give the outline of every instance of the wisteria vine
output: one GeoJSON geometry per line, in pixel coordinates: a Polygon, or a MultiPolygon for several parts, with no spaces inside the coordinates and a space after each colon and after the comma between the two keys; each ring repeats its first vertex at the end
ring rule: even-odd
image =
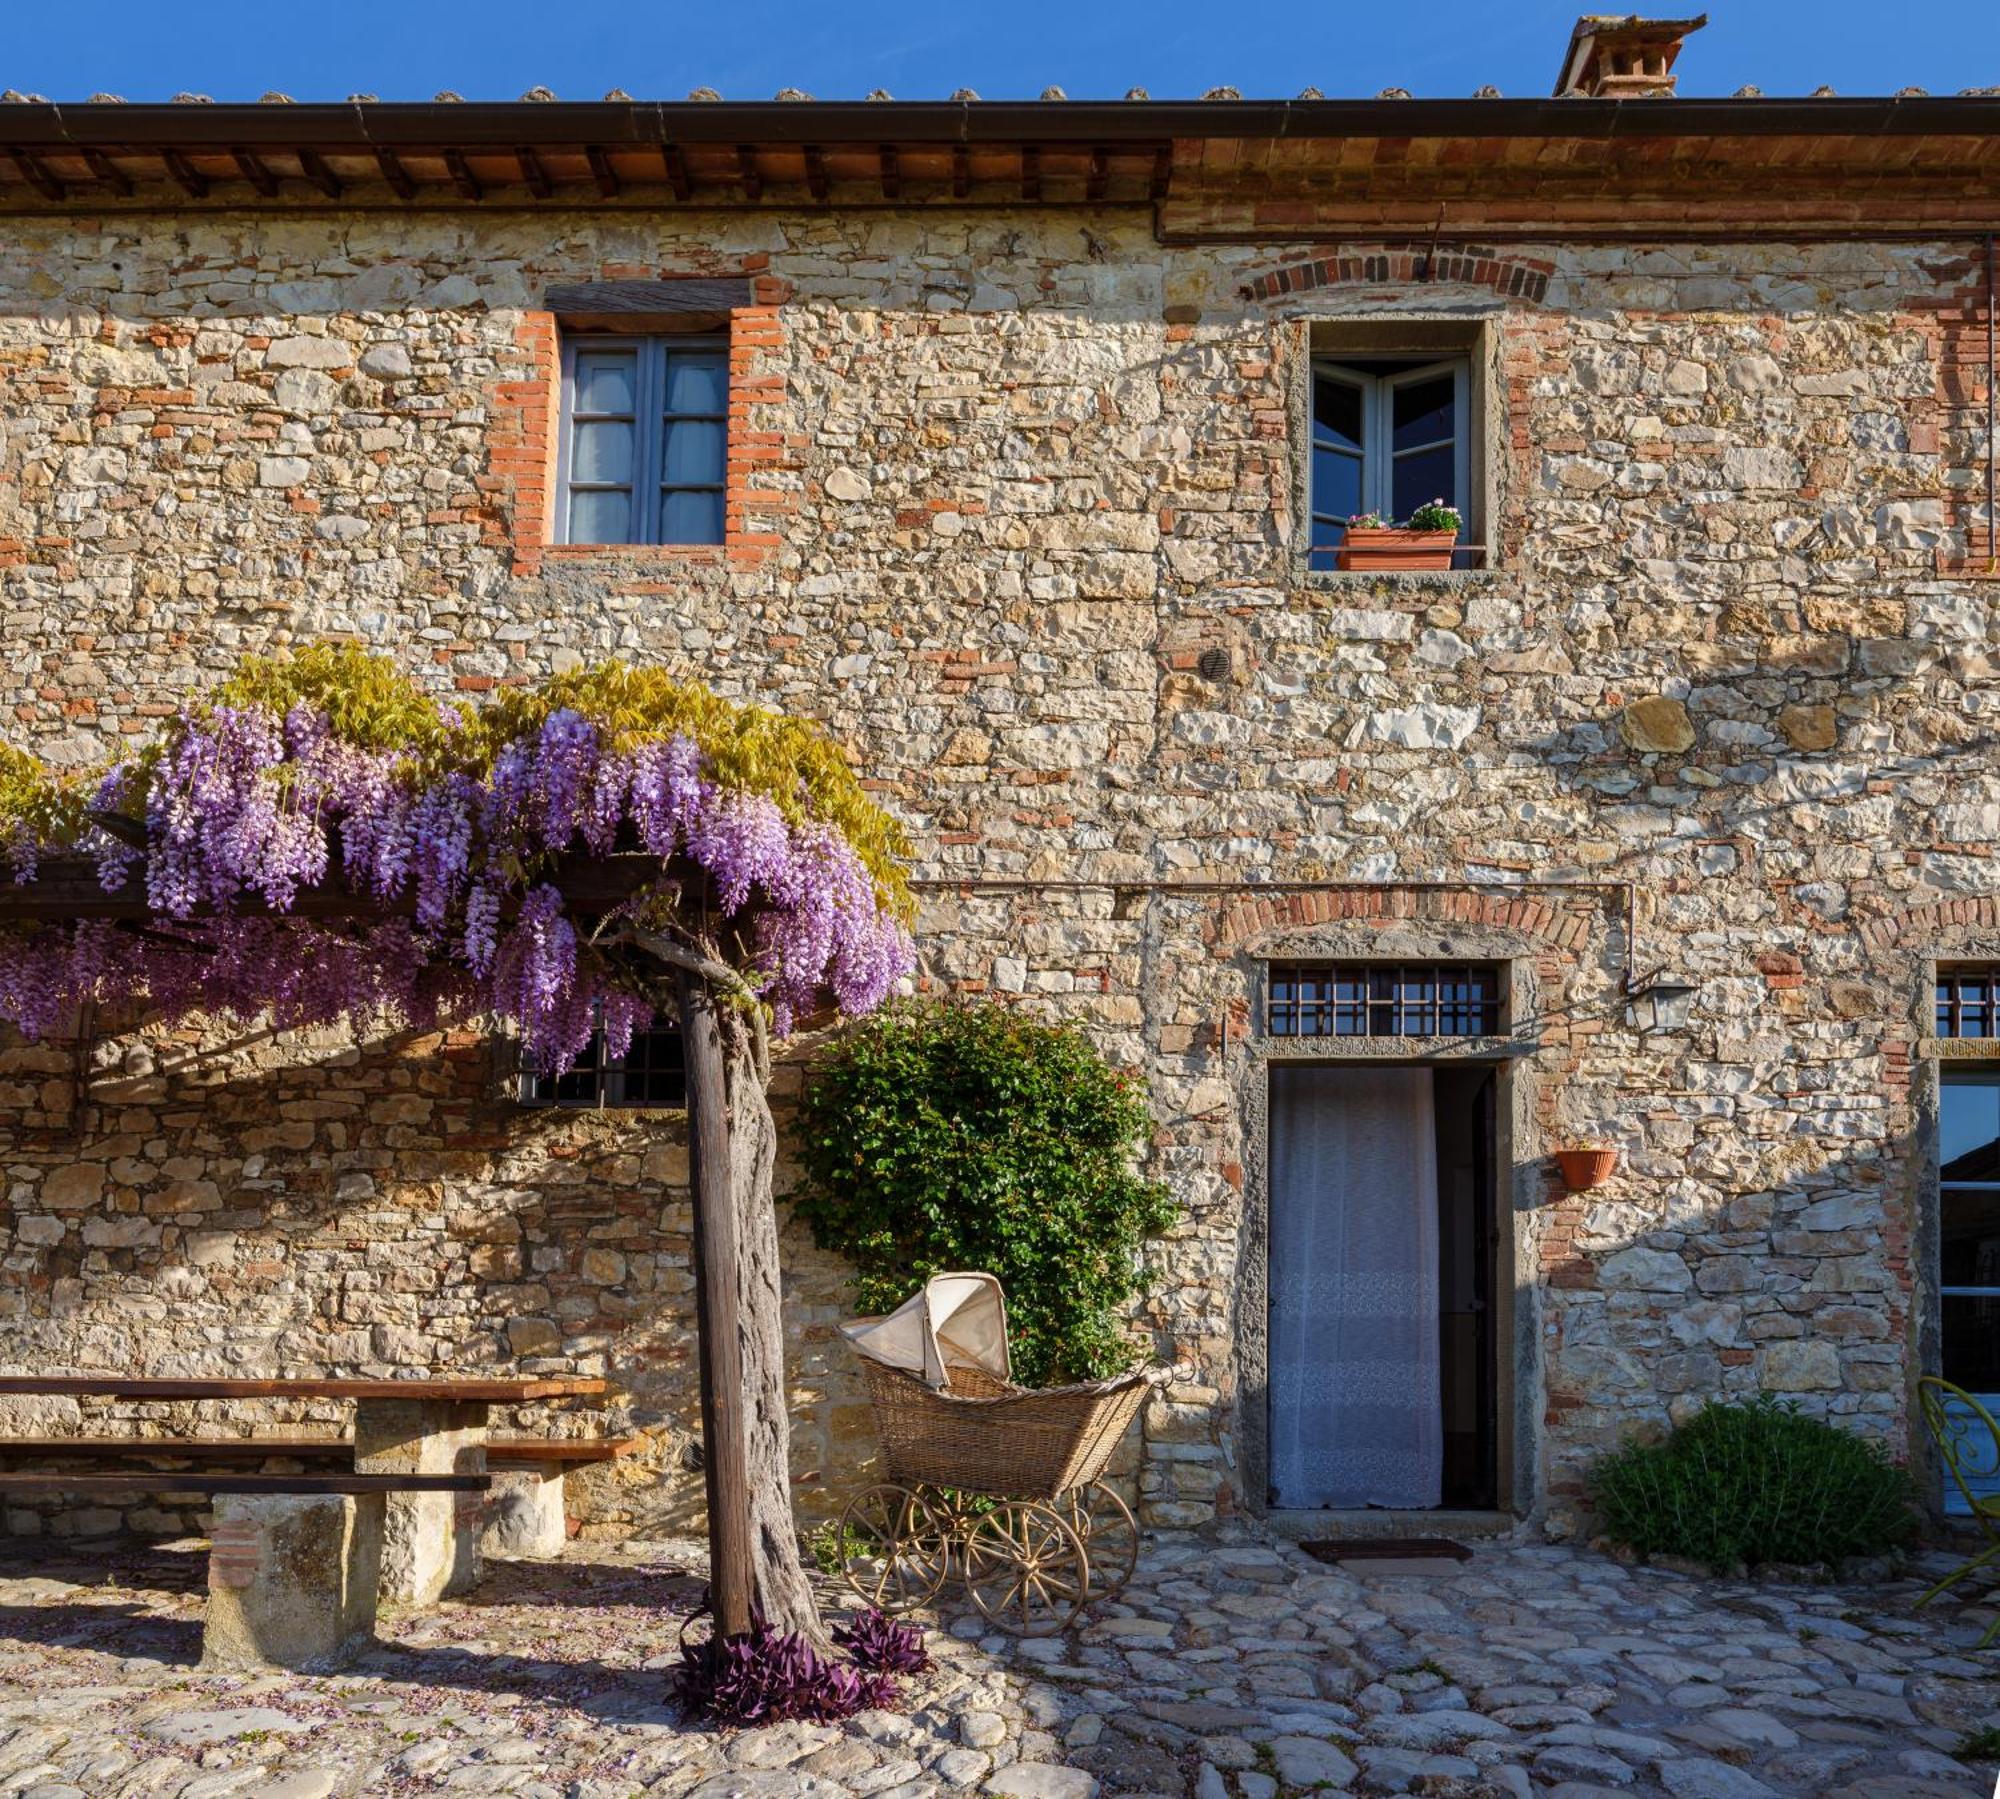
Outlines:
{"type": "Polygon", "coordinates": [[[0,768],[0,845],[18,882],[33,882],[53,854],[92,854],[105,890],[117,891],[143,862],[148,918],[0,930],[0,1016],[32,1037],[50,1036],[81,1003],[133,1002],[164,1014],[266,1015],[287,1028],[373,1014],[422,1025],[453,1009],[513,1019],[527,1057],[549,1072],[571,1067],[600,1025],[613,1055],[651,1020],[658,972],[623,951],[623,925],[681,932],[711,957],[727,944],[780,1034],[828,1000],[850,1016],[872,1010],[914,964],[889,823],[823,743],[790,722],[615,664],[485,710],[434,703],[376,659],[329,649],[252,667],[214,703],[184,710],[157,746],[87,785],[59,780],[13,753],[0,768]],[[660,871],[610,920],[573,918],[560,885],[560,858],[642,852],[660,871]],[[335,916],[299,915],[300,894],[334,887],[366,904],[335,916]]]}

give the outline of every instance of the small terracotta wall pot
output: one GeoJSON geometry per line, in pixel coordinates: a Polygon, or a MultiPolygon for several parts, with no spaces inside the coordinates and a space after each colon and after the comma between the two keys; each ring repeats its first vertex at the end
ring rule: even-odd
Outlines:
{"type": "Polygon", "coordinates": [[[1575,1148],[1557,1151],[1556,1156],[1564,1184],[1572,1192],[1595,1188],[1608,1180],[1616,1167],[1617,1151],[1609,1148],[1575,1148]]]}
{"type": "Polygon", "coordinates": [[[1341,570],[1381,571],[1450,569],[1457,533],[1453,531],[1419,531],[1390,527],[1350,527],[1336,550],[1336,565],[1341,570]]]}

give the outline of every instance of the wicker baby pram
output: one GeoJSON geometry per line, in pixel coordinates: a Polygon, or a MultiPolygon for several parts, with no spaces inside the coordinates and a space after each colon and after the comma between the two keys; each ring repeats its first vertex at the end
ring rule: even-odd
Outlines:
{"type": "Polygon", "coordinates": [[[993,1623],[1023,1634],[1045,1634],[1066,1628],[1089,1602],[1116,1594],[1137,1564],[1138,1529],[1128,1504],[1101,1477],[1150,1385],[1146,1371],[1051,1389],[1026,1389],[1013,1384],[1001,1284],[990,1274],[940,1274],[894,1313],[842,1326],[858,1350],[888,1478],[854,1497],[840,1520],[839,1554],[848,1583],[867,1601],[893,1613],[930,1601],[955,1569],[976,1608],[993,1623]]]}

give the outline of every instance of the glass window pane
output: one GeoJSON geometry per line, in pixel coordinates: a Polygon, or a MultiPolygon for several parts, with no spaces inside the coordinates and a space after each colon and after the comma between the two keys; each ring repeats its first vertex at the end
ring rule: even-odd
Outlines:
{"type": "Polygon", "coordinates": [[[1448,374],[1391,389],[1393,450],[1404,450],[1450,438],[1455,435],[1455,378],[1448,374]]]}
{"type": "Polygon", "coordinates": [[[1436,498],[1456,506],[1454,449],[1447,444],[1436,448],[1397,457],[1393,462],[1391,509],[1397,519],[1404,519],[1418,507],[1436,498]]]}
{"type": "Polygon", "coordinates": [[[721,483],[725,477],[726,455],[726,426],[721,422],[679,420],[668,423],[665,430],[662,482],[667,485],[721,483]]]}
{"type": "Polygon", "coordinates": [[[631,496],[626,490],[577,491],[571,495],[569,540],[573,543],[623,544],[635,541],[631,529],[631,496]]]}
{"type": "MultiPolygon", "coordinates": [[[[1359,457],[1323,447],[1316,447],[1313,456],[1312,510],[1342,520],[1362,509],[1362,462],[1359,457]]],[[[1331,541],[1337,542],[1342,532],[1336,527],[1331,534],[1331,541]]]]}
{"type": "Polygon", "coordinates": [[[570,477],[573,482],[595,484],[629,484],[632,478],[633,424],[625,422],[582,422],[576,426],[570,477]]]}
{"type": "MultiPolygon", "coordinates": [[[[2000,1192],[1963,1191],[1946,1187],[1941,1196],[1941,1239],[1940,1284],[1947,1287],[2000,1287],[2000,1192]]],[[[1972,1178],[1995,1179],[1990,1167],[1987,1173],[1972,1178]]]]}
{"type": "Polygon", "coordinates": [[[574,410],[580,413],[632,414],[635,410],[636,358],[634,352],[582,352],[575,358],[575,385],[574,410]]]}
{"type": "Polygon", "coordinates": [[[670,414],[726,414],[727,364],[722,352],[673,352],[667,356],[665,411],[670,414]]]}
{"type": "Polygon", "coordinates": [[[1975,1181],[2000,1179],[2000,1076],[1971,1080],[1947,1080],[1941,1085],[1939,1161],[1943,1180],[1975,1181]]]}
{"type": "Polygon", "coordinates": [[[1344,447],[1357,453],[1362,449],[1363,394],[1360,388],[1320,375],[1314,381],[1314,442],[1344,447]]]}
{"type": "Polygon", "coordinates": [[[661,503],[661,542],[672,544],[719,543],[724,540],[724,495],[718,491],[683,491],[664,493],[661,503]]]}
{"type": "Polygon", "coordinates": [[[1941,1369],[1944,1379],[1977,1394],[2000,1394],[2000,1299],[1945,1295],[1939,1302],[1942,1340],[1941,1369]]]}

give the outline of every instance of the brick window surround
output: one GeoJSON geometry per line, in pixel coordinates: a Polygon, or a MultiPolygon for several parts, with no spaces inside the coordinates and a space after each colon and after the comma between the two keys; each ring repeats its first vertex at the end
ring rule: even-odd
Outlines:
{"type": "Polygon", "coordinates": [[[523,312],[513,328],[514,357],[492,389],[485,518],[485,541],[510,553],[512,574],[532,578],[550,564],[578,562],[656,567],[709,564],[760,567],[781,542],[785,517],[797,507],[796,495],[768,487],[766,475],[795,461],[800,446],[777,413],[785,395],[783,305],[789,285],[766,275],[751,276],[752,304],[733,306],[713,321],[719,335],[727,331],[729,378],[724,539],[720,544],[569,545],[552,542],[561,409],[561,316],[553,310],[523,312]]]}

